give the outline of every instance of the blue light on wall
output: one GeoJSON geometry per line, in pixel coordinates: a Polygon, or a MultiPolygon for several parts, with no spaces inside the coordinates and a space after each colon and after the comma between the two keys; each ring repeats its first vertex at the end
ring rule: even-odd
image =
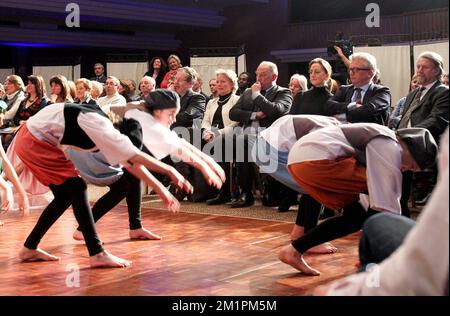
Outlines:
{"type": "Polygon", "coordinates": [[[42,43],[24,42],[12,42],[0,41],[0,45],[10,46],[21,47],[32,47],[43,48],[62,47],[68,47],[71,45],[59,44],[42,43]]]}

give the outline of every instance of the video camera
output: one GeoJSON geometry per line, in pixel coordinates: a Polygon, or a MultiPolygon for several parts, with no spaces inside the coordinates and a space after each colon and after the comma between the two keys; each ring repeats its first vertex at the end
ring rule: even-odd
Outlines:
{"type": "Polygon", "coordinates": [[[340,47],[342,50],[343,54],[347,57],[348,57],[353,54],[353,52],[352,47],[353,47],[352,43],[348,40],[336,40],[334,41],[328,41],[329,45],[328,44],[327,52],[329,56],[333,56],[337,54],[337,52],[334,46],[340,47]]]}

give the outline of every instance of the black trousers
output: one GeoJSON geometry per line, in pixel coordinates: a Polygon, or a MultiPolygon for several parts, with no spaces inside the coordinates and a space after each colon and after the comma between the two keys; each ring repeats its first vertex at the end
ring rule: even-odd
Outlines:
{"type": "Polygon", "coordinates": [[[366,212],[359,202],[354,202],[344,207],[342,215],[337,215],[322,222],[322,223],[311,229],[304,235],[298,239],[292,242],[292,246],[300,253],[305,253],[308,249],[326,242],[342,237],[360,230],[365,220],[370,216],[379,212],[370,209],[366,212]]]}
{"type": "Polygon", "coordinates": [[[35,226],[23,245],[29,249],[37,249],[38,245],[42,238],[50,228],[65,211],[72,205],[75,217],[83,233],[84,239],[90,256],[96,255],[104,250],[97,234],[92,214],[87,197],[87,187],[83,180],[77,177],[67,179],[64,183],[57,185],[50,185],[49,187],[54,195],[54,199],[50,203],[44,210],[35,226]]]}
{"type": "MultiPolygon", "coordinates": [[[[121,178],[109,186],[110,190],[99,199],[92,208],[93,218],[95,222],[96,222],[106,214],[120,202],[125,198],[128,206],[129,222],[129,229],[137,229],[142,228],[141,219],[141,189],[140,180],[126,170],[124,170],[124,173],[121,178]]],[[[78,227],[77,230],[83,230],[78,227]]]]}

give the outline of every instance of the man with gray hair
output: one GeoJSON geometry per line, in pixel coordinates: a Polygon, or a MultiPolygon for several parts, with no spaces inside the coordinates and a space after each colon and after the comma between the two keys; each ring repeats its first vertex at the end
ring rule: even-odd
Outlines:
{"type": "Polygon", "coordinates": [[[96,63],[94,66],[94,70],[95,76],[90,79],[92,81],[96,81],[104,84],[106,82],[107,78],[105,75],[105,69],[102,63],[96,63]]]}
{"type": "MultiPolygon", "coordinates": [[[[419,87],[409,93],[406,98],[402,115],[402,118],[399,123],[399,128],[414,127],[418,127],[425,128],[430,131],[434,138],[439,142],[441,136],[449,125],[449,88],[441,83],[443,72],[443,60],[441,56],[434,52],[425,52],[419,55],[416,64],[416,75],[419,85],[419,87]]],[[[409,217],[410,213],[408,203],[410,195],[413,172],[403,172],[403,189],[401,201],[402,209],[402,214],[409,217]]],[[[430,181],[430,175],[428,172],[427,177],[423,182],[421,186],[428,189],[422,189],[422,195],[426,196],[427,191],[431,191],[429,187],[430,181]]]]}
{"type": "MultiPolygon", "coordinates": [[[[268,127],[275,121],[282,116],[288,114],[292,103],[292,95],[289,89],[277,85],[278,71],[276,64],[266,61],[261,62],[256,71],[256,81],[250,88],[246,89],[229,113],[230,119],[239,122],[243,128],[251,127],[250,134],[256,135],[257,131],[259,127],[268,127]]],[[[232,207],[246,207],[254,204],[254,197],[252,193],[252,179],[255,178],[253,165],[249,162],[238,162],[237,167],[238,181],[242,193],[236,201],[232,203],[232,207]]],[[[248,158],[248,148],[249,142],[244,142],[244,156],[248,158]]]]}
{"type": "Polygon", "coordinates": [[[388,117],[391,100],[390,90],[386,87],[372,82],[374,76],[377,70],[376,60],[374,56],[368,53],[362,52],[353,54],[350,58],[350,64],[348,70],[352,84],[341,86],[338,92],[326,102],[325,109],[327,115],[334,116],[340,120],[346,122],[371,122],[386,125],[388,117]]]}

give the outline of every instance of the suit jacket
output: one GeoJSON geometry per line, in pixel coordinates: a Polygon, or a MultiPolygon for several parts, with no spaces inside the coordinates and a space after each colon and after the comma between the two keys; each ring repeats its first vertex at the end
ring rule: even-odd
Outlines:
{"type": "Polygon", "coordinates": [[[250,120],[252,113],[260,111],[264,112],[266,116],[259,121],[261,127],[268,127],[276,120],[283,115],[288,114],[293,100],[292,95],[289,89],[276,85],[267,92],[265,96],[260,95],[253,100],[252,99],[252,91],[250,88],[245,90],[235,105],[230,111],[229,115],[231,120],[240,122],[240,126],[245,127],[251,125],[251,120],[250,120]]]}
{"type": "MultiPolygon", "coordinates": [[[[411,124],[411,127],[420,127],[428,129],[437,142],[449,124],[449,88],[440,82],[438,81],[432,86],[422,98],[411,114],[410,120],[411,124]]],[[[418,88],[407,95],[403,110],[402,117],[408,110],[417,93],[420,93],[418,88]]]]}
{"type": "Polygon", "coordinates": [[[180,110],[176,117],[176,122],[170,127],[172,128],[180,126],[187,127],[193,127],[193,120],[202,120],[205,111],[206,105],[206,99],[202,94],[193,92],[192,90],[188,90],[185,95],[181,97],[180,104],[180,110]]]}
{"type": "Polygon", "coordinates": [[[354,93],[355,87],[351,85],[342,86],[336,94],[326,102],[325,107],[326,115],[334,115],[344,113],[347,115],[347,121],[352,123],[357,122],[368,122],[377,123],[382,125],[386,125],[389,114],[389,110],[391,101],[390,89],[381,85],[371,84],[367,90],[362,101],[362,106],[351,110],[347,108],[348,104],[352,102],[351,100],[354,93]]]}

